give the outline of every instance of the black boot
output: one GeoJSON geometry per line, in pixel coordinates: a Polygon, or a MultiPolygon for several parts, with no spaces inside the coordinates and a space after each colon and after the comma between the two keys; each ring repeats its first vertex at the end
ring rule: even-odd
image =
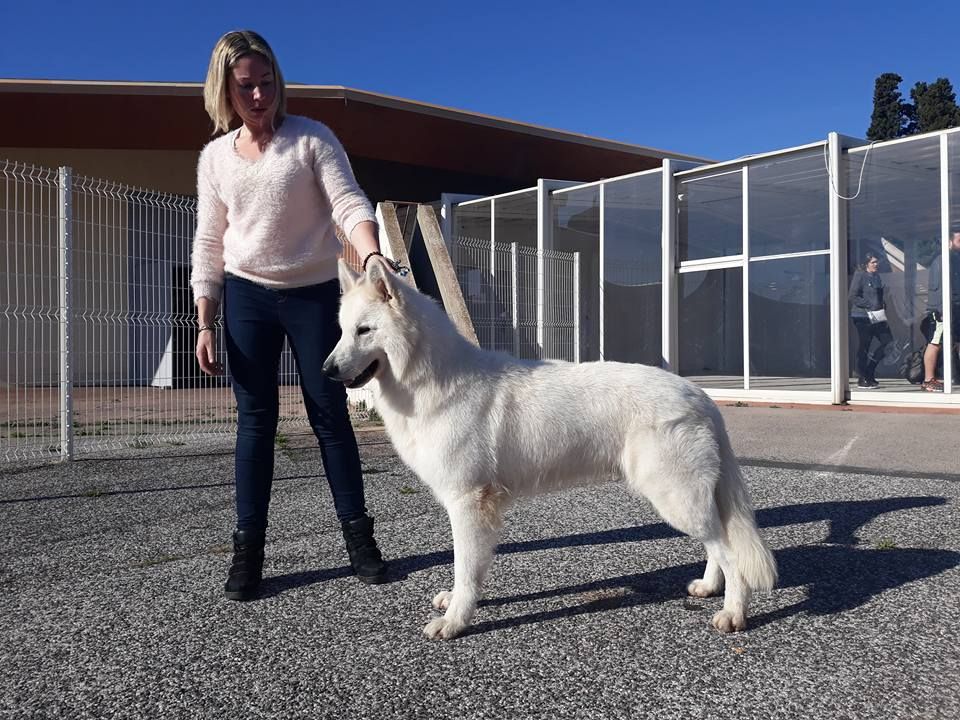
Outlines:
{"type": "Polygon", "coordinates": [[[245,530],[236,529],[233,534],[234,553],[225,588],[225,594],[228,599],[242,601],[252,599],[256,594],[262,578],[262,570],[264,559],[264,550],[265,536],[263,531],[245,530]]]}
{"type": "Polygon", "coordinates": [[[385,582],[387,578],[387,565],[383,560],[373,535],[374,519],[368,516],[364,516],[351,521],[340,521],[352,568],[360,581],[367,584],[377,584],[385,582]]]}

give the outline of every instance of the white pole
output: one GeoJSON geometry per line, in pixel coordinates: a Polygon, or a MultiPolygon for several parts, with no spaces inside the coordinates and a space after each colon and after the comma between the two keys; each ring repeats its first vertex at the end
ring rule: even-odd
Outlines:
{"type": "Polygon", "coordinates": [[[678,374],[678,275],[676,271],[677,243],[678,237],[677,206],[674,173],[676,169],[674,162],[669,159],[664,159],[662,181],[662,288],[662,368],[678,374]]]}
{"type": "Polygon", "coordinates": [[[942,253],[941,271],[942,271],[941,285],[943,297],[942,301],[944,330],[944,336],[942,345],[944,394],[952,393],[953,375],[953,346],[957,339],[953,337],[953,291],[951,285],[950,258],[951,252],[950,248],[951,232],[950,220],[951,198],[948,136],[944,132],[940,137],[940,182],[942,253]]]}
{"type": "Polygon", "coordinates": [[[835,132],[831,132],[828,137],[829,165],[829,175],[833,180],[832,191],[827,178],[829,198],[830,268],[830,308],[831,348],[831,400],[833,404],[842,404],[846,399],[849,382],[849,372],[846,286],[847,282],[847,206],[838,195],[846,195],[846,175],[842,172],[840,136],[835,132]]]}
{"type": "Polygon", "coordinates": [[[573,317],[574,321],[573,338],[574,362],[578,364],[581,360],[580,316],[580,272],[581,254],[578,250],[574,255],[573,280],[573,317]]]}
{"type": "Polygon", "coordinates": [[[488,307],[488,317],[489,349],[496,350],[496,289],[496,233],[494,220],[496,200],[492,198],[490,202],[491,208],[490,239],[489,256],[490,267],[489,272],[489,295],[487,299],[488,307]]]}
{"type": "Polygon", "coordinates": [[[72,309],[71,284],[72,278],[72,227],[73,215],[72,192],[72,168],[61,166],[59,170],[59,302],[60,316],[59,320],[60,338],[60,450],[61,460],[74,460],[74,437],[72,417],[72,342],[71,331],[72,309]]]}
{"type": "Polygon", "coordinates": [[[520,357],[519,308],[518,267],[518,242],[511,242],[511,284],[512,306],[512,317],[514,356],[518,358],[520,357]]]}
{"type": "Polygon", "coordinates": [[[743,386],[746,391],[750,389],[749,351],[750,347],[749,277],[749,167],[745,165],[742,169],[742,248],[743,258],[742,281],[742,316],[743,386]]]}
{"type": "Polygon", "coordinates": [[[539,178],[537,186],[537,258],[536,311],[536,336],[539,358],[546,358],[545,345],[545,273],[544,252],[547,246],[547,239],[548,227],[550,223],[548,199],[549,192],[546,188],[543,180],[539,178]]]}
{"type": "Polygon", "coordinates": [[[599,206],[600,210],[599,225],[599,296],[600,300],[598,313],[599,317],[599,360],[605,360],[605,301],[604,297],[605,275],[605,183],[601,183],[599,189],[599,206]]]}

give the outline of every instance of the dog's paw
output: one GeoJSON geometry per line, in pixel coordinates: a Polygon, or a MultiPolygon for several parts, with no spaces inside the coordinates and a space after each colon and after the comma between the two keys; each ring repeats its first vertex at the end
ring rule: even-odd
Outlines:
{"type": "Polygon", "coordinates": [[[741,612],[736,614],[728,610],[721,610],[714,615],[712,619],[712,625],[721,632],[726,633],[745,630],[747,625],[744,615],[741,612]]]}
{"type": "Polygon", "coordinates": [[[693,597],[705,598],[717,595],[721,592],[722,587],[712,587],[704,579],[695,579],[688,584],[687,589],[687,594],[693,597]]]}
{"type": "Polygon", "coordinates": [[[424,626],[423,631],[426,636],[431,639],[440,639],[447,640],[455,638],[464,630],[465,626],[451,621],[444,617],[440,617],[432,620],[424,626]]]}
{"type": "Polygon", "coordinates": [[[432,607],[439,611],[446,611],[450,604],[453,595],[452,591],[441,591],[432,599],[432,607]]]}

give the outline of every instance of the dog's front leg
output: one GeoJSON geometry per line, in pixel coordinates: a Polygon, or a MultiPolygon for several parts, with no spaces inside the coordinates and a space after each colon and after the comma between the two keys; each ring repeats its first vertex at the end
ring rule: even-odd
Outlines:
{"type": "Polygon", "coordinates": [[[438,593],[433,602],[435,608],[445,610],[444,616],[430,621],[424,628],[424,634],[433,639],[450,639],[456,637],[470,624],[482,593],[482,586],[491,562],[502,522],[502,495],[490,488],[481,488],[448,504],[447,508],[451,523],[454,546],[454,591],[438,593]]]}

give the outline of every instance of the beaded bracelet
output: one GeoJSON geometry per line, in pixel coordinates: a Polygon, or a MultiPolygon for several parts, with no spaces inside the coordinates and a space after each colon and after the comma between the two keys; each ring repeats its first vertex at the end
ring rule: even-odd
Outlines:
{"type": "Polygon", "coordinates": [[[405,266],[394,260],[387,258],[379,251],[373,251],[364,258],[362,265],[362,270],[366,272],[366,264],[370,257],[375,255],[380,256],[389,267],[398,275],[404,278],[410,271],[409,267],[405,266]]]}
{"type": "Polygon", "coordinates": [[[384,257],[380,251],[372,251],[366,255],[362,263],[362,269],[365,273],[367,263],[371,256],[377,256],[384,257]]]}

